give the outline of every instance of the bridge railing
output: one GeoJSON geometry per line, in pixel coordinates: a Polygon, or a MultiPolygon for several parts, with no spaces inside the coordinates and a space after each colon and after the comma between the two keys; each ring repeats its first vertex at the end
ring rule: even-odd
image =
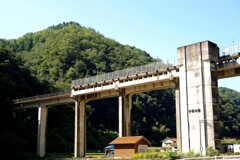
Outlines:
{"type": "Polygon", "coordinates": [[[33,96],[24,98],[17,99],[13,100],[14,103],[17,104],[15,103],[27,102],[28,101],[40,99],[53,97],[63,95],[69,94],[70,96],[70,92],[64,91],[66,92],[59,92],[46,94],[33,96]]]}
{"type": "Polygon", "coordinates": [[[240,52],[240,44],[233,44],[235,45],[231,45],[227,47],[220,48],[220,53],[223,55],[221,56],[229,55],[233,54],[238,53],[240,52]]]}
{"type": "MultiPolygon", "coordinates": [[[[142,73],[154,71],[159,70],[172,66],[173,65],[167,64],[160,64],[159,62],[155,62],[153,63],[136,67],[134,67],[117,71],[103,74],[94,76],[72,81],[72,86],[76,86],[89,84],[97,82],[107,81],[108,80],[117,79],[120,77],[124,77],[142,73]]],[[[48,98],[56,96],[64,95],[69,94],[71,93],[66,91],[64,92],[59,92],[46,94],[33,96],[24,98],[16,99],[12,101],[15,103],[15,104],[23,102],[25,102],[33,100],[48,98]]]]}
{"type": "Polygon", "coordinates": [[[134,75],[149,72],[159,70],[172,66],[171,64],[162,64],[158,62],[154,62],[154,63],[149,64],[136,67],[134,67],[117,71],[106,73],[103,74],[90,77],[82,78],[83,79],[73,80],[72,83],[72,87],[76,86],[80,86],[94,83],[99,82],[107,81],[120,78],[121,77],[125,77],[134,75]]]}

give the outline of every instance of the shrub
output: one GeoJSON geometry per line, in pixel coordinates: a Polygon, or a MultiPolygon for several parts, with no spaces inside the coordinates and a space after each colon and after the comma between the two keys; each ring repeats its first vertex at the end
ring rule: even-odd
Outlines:
{"type": "Polygon", "coordinates": [[[234,155],[240,155],[240,152],[235,152],[234,155]]]}
{"type": "Polygon", "coordinates": [[[167,160],[173,160],[177,158],[177,153],[171,150],[168,150],[165,152],[164,153],[163,159],[164,158],[167,160]]]}
{"type": "Polygon", "coordinates": [[[186,153],[181,153],[180,156],[184,158],[190,158],[194,157],[198,157],[201,155],[198,153],[193,153],[195,152],[191,150],[190,152],[186,153]]]}
{"type": "Polygon", "coordinates": [[[214,148],[210,146],[206,148],[206,155],[211,156],[218,156],[219,155],[219,151],[215,149],[212,149],[214,148]]]}
{"type": "Polygon", "coordinates": [[[153,158],[162,158],[165,156],[163,154],[165,153],[157,152],[147,152],[145,153],[139,153],[135,154],[130,158],[134,159],[138,159],[153,158]]]}
{"type": "Polygon", "coordinates": [[[167,150],[166,152],[162,152],[152,151],[155,149],[151,148],[151,150],[147,150],[150,152],[140,153],[135,154],[130,158],[135,159],[145,159],[156,158],[160,159],[173,160],[177,158],[177,153],[171,150],[167,150]]]}

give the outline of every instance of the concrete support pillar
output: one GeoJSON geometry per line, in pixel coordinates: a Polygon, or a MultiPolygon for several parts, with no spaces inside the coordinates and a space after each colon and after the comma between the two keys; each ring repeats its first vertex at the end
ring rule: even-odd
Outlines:
{"type": "Polygon", "coordinates": [[[176,80],[175,85],[175,90],[176,106],[176,123],[177,139],[177,148],[179,153],[183,152],[182,151],[182,145],[181,138],[182,140],[181,132],[182,134],[181,127],[181,122],[180,124],[181,120],[180,107],[180,97],[179,82],[180,81],[176,80]]]}
{"type": "Polygon", "coordinates": [[[42,157],[46,156],[45,155],[46,141],[46,131],[48,110],[48,108],[44,106],[45,107],[41,106],[38,109],[38,133],[37,150],[37,156],[42,157]]]}
{"type": "Polygon", "coordinates": [[[75,129],[74,146],[74,157],[85,157],[86,147],[86,117],[85,110],[86,106],[86,101],[81,99],[76,101],[75,102],[75,129]]]}
{"type": "Polygon", "coordinates": [[[216,147],[215,142],[218,137],[219,128],[218,123],[214,122],[219,120],[215,118],[218,112],[217,97],[217,72],[215,64],[218,60],[218,49],[217,45],[209,41],[205,41],[194,44],[178,48],[178,65],[182,67],[180,67],[180,86],[179,90],[180,96],[179,115],[180,122],[178,128],[182,129],[179,134],[181,141],[181,151],[186,153],[192,150],[196,153],[204,155],[206,154],[206,149],[209,145],[214,148],[216,147]]]}
{"type": "Polygon", "coordinates": [[[125,89],[120,89],[119,92],[119,137],[122,137],[131,136],[131,117],[132,99],[132,95],[127,94],[126,96],[125,91],[125,89]]]}
{"type": "Polygon", "coordinates": [[[126,131],[125,135],[127,136],[131,136],[131,117],[132,101],[132,95],[128,95],[130,94],[126,95],[125,94],[125,99],[124,104],[125,102],[124,106],[125,110],[125,114],[126,124],[125,129],[126,127],[125,131],[126,129],[125,133],[126,131]]]}

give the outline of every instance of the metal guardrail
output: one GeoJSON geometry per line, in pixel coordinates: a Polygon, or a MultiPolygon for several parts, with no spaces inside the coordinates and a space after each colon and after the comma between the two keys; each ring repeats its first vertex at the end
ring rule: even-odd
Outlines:
{"type": "MultiPolygon", "coordinates": [[[[117,71],[103,74],[94,76],[72,81],[72,86],[77,86],[89,84],[99,82],[115,79],[117,79],[120,77],[124,77],[139,74],[146,72],[154,71],[159,70],[172,66],[173,65],[167,64],[160,64],[159,62],[155,62],[153,63],[136,67],[134,67],[117,71]]],[[[57,92],[55,93],[51,93],[47,94],[39,95],[23,98],[13,100],[14,103],[16,104],[29,101],[47,98],[69,94],[70,96],[70,92],[57,92]]]]}
{"type": "Polygon", "coordinates": [[[120,78],[121,77],[125,77],[134,75],[149,72],[159,70],[173,66],[174,65],[168,64],[162,64],[158,62],[154,62],[154,63],[149,64],[136,67],[129,68],[112,72],[107,73],[90,77],[82,78],[83,79],[73,80],[72,83],[72,87],[76,86],[80,86],[94,83],[99,82],[107,81],[120,78]]]}
{"type": "Polygon", "coordinates": [[[24,98],[16,99],[12,101],[16,104],[23,102],[25,102],[33,100],[48,98],[50,97],[61,96],[69,94],[70,96],[70,92],[55,92],[57,93],[52,93],[40,95],[33,96],[24,98]]]}
{"type": "Polygon", "coordinates": [[[223,55],[221,56],[229,55],[233,54],[238,53],[240,52],[240,44],[235,44],[231,45],[227,47],[220,48],[220,53],[223,55]]]}

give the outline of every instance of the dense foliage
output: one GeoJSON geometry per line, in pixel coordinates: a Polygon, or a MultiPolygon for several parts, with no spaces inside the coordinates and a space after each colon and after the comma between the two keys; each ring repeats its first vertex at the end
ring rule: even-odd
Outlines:
{"type": "Polygon", "coordinates": [[[33,76],[32,78],[28,69],[22,67],[21,60],[17,58],[12,54],[0,43],[0,105],[1,109],[0,116],[0,146],[1,148],[0,153],[4,154],[9,153],[9,154],[19,156],[19,154],[36,146],[35,143],[37,142],[29,142],[36,139],[36,133],[32,132],[37,130],[37,116],[34,114],[26,114],[32,111],[29,110],[25,112],[20,110],[17,115],[12,113],[13,103],[12,105],[12,100],[18,97],[21,97],[33,95],[37,93],[43,93],[42,83],[41,85],[33,76]]]}
{"type": "Polygon", "coordinates": [[[175,101],[174,90],[170,89],[166,89],[168,90],[153,91],[148,93],[144,93],[138,94],[133,97],[132,122],[132,134],[135,135],[143,135],[147,137],[151,142],[152,147],[153,146],[161,146],[161,141],[166,137],[176,137],[176,130],[175,105],[175,101]]]}
{"type": "Polygon", "coordinates": [[[219,87],[219,104],[221,124],[221,132],[223,137],[240,137],[239,132],[240,134],[240,93],[236,91],[226,88],[221,87],[220,89],[219,87]]]}
{"type": "MultiPolygon", "coordinates": [[[[12,109],[13,105],[11,100],[18,98],[51,92],[68,90],[70,91],[71,80],[121,69],[133,66],[143,65],[154,61],[149,54],[134,47],[127,45],[123,45],[111,39],[105,37],[93,29],[84,27],[74,22],[60,24],[35,33],[28,33],[17,39],[10,40],[0,39],[0,105],[1,109],[0,116],[0,145],[2,154],[13,153],[17,154],[23,152],[36,152],[37,134],[37,109],[15,110],[13,115],[12,109]]],[[[176,137],[175,116],[175,98],[173,89],[168,89],[159,91],[137,94],[133,96],[132,121],[132,135],[143,135],[150,140],[153,146],[160,146],[161,140],[167,136],[172,137],[176,137]]],[[[87,149],[100,150],[116,137],[118,132],[118,99],[115,98],[92,101],[87,104],[87,149]]],[[[47,152],[73,152],[74,126],[74,106],[71,104],[49,108],[47,131],[47,152]]],[[[222,125],[222,136],[238,136],[239,131],[240,97],[240,93],[224,88],[219,88],[220,110],[222,125]]]]}
{"type": "Polygon", "coordinates": [[[153,60],[149,54],[134,47],[123,45],[111,39],[105,37],[97,32],[93,29],[83,27],[76,23],[70,22],[50,27],[42,31],[34,33],[29,33],[16,40],[11,40],[9,43],[13,51],[23,58],[25,64],[30,70],[33,76],[37,77],[40,80],[46,80],[52,84],[56,88],[60,90],[69,90],[70,86],[71,80],[81,78],[92,75],[100,74],[104,72],[109,72],[132,66],[142,65],[150,62],[153,60]]]}

